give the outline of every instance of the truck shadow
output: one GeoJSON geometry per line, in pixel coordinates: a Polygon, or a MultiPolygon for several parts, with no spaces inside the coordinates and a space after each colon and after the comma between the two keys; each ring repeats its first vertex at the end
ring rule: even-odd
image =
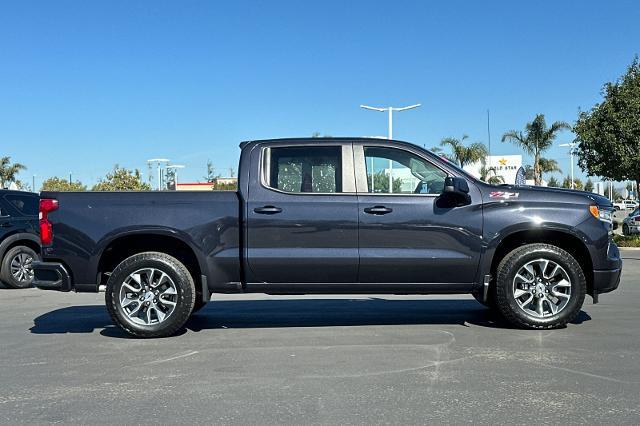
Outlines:
{"type": "MultiPolygon", "coordinates": [[[[473,300],[392,300],[372,298],[368,299],[309,299],[212,301],[186,323],[186,329],[195,332],[211,329],[239,328],[271,328],[394,325],[453,325],[466,326],[473,325],[492,328],[508,329],[513,327],[504,321],[500,316],[473,300]]],[[[114,326],[104,306],[99,305],[65,307],[46,313],[34,319],[34,325],[30,329],[31,333],[39,334],[91,333],[99,329],[101,334],[108,337],[127,338],[126,334],[114,326]]],[[[578,324],[592,319],[586,312],[582,311],[573,323],[578,324]]]]}

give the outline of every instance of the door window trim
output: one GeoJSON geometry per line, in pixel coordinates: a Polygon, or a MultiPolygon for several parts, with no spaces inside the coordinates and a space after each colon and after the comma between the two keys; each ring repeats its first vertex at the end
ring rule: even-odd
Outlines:
{"type": "Polygon", "coordinates": [[[418,157],[424,161],[445,173],[446,177],[452,176],[450,172],[431,161],[418,153],[403,147],[388,145],[384,145],[373,143],[359,143],[353,145],[353,150],[356,178],[356,187],[358,195],[365,196],[390,196],[421,197],[437,198],[442,194],[427,194],[421,193],[417,194],[413,193],[375,193],[369,192],[369,190],[364,150],[365,147],[386,148],[404,151],[418,157]]]}
{"type": "Polygon", "coordinates": [[[323,196],[330,195],[334,196],[345,195],[356,195],[356,183],[354,162],[353,149],[353,144],[350,142],[347,143],[331,144],[316,144],[310,143],[274,145],[270,145],[261,147],[259,160],[260,168],[260,183],[263,188],[268,190],[287,195],[302,196],[318,195],[323,196]],[[312,148],[325,147],[334,147],[338,146],[341,147],[341,158],[342,192],[290,192],[269,186],[270,179],[271,165],[270,149],[274,148],[291,148],[308,147],[312,148]]]}

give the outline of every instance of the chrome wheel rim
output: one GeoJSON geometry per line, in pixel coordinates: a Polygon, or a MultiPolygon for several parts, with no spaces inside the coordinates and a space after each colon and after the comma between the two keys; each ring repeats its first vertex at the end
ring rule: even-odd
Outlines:
{"type": "Polygon", "coordinates": [[[129,321],[138,325],[153,325],[161,323],[167,320],[175,310],[178,295],[176,286],[172,279],[163,271],[153,268],[144,268],[131,273],[123,282],[120,290],[119,299],[120,307],[129,321]]]}
{"type": "Polygon", "coordinates": [[[513,296],[519,308],[528,315],[537,318],[543,318],[555,315],[565,309],[571,297],[571,280],[565,269],[557,263],[548,259],[540,258],[527,263],[518,270],[513,281],[513,296]]]}
{"type": "Polygon", "coordinates": [[[32,261],[33,263],[33,257],[26,253],[19,253],[15,256],[14,256],[10,263],[10,270],[11,274],[17,281],[22,282],[28,282],[32,281],[34,275],[33,270],[32,261]]]}

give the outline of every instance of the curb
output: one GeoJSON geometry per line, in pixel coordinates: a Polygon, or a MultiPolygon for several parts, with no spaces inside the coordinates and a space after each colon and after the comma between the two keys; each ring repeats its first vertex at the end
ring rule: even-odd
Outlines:
{"type": "Polygon", "coordinates": [[[619,251],[623,252],[626,251],[640,251],[640,247],[618,247],[619,251]]]}

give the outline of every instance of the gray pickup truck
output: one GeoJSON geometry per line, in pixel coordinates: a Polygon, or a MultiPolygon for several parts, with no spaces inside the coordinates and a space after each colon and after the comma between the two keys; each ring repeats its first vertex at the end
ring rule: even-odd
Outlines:
{"type": "Polygon", "coordinates": [[[575,319],[588,293],[597,302],[598,295],[618,288],[622,266],[618,249],[610,237],[613,206],[606,198],[586,192],[519,186],[493,186],[483,183],[449,162],[417,146],[404,142],[357,138],[253,140],[241,144],[238,192],[180,192],[80,193],[42,192],[40,200],[42,261],[34,264],[35,284],[40,289],[83,292],[106,291],[106,306],[115,323],[129,334],[140,337],[168,336],[183,328],[190,315],[210,300],[212,292],[237,293],[262,292],[272,294],[364,293],[419,294],[468,293],[487,306],[497,309],[508,321],[523,328],[556,328],[575,319]]]}

